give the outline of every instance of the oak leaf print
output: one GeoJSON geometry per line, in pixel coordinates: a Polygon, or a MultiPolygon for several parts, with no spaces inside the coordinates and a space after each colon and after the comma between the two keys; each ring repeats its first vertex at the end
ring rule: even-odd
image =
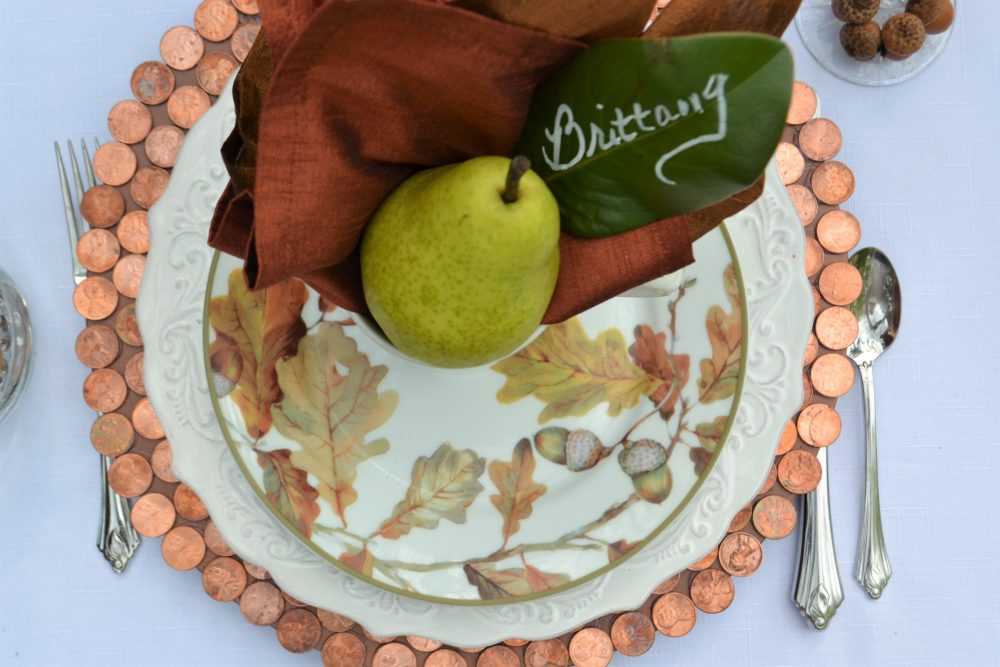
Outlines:
{"type": "Polygon", "coordinates": [[[667,347],[667,336],[665,332],[654,333],[649,325],[641,325],[634,328],[635,341],[629,350],[636,364],[651,376],[662,381],[659,386],[649,397],[654,404],[660,405],[659,411],[663,419],[669,420],[673,415],[683,389],[688,381],[690,373],[690,356],[685,354],[669,354],[667,347]]]}
{"type": "Polygon", "coordinates": [[[267,499],[280,514],[294,524],[306,538],[311,537],[313,524],[320,512],[320,508],[316,501],[319,495],[316,489],[309,484],[306,472],[295,467],[291,462],[291,450],[284,449],[258,453],[258,462],[263,472],[264,488],[267,499]]]}
{"type": "Polygon", "coordinates": [[[523,596],[543,592],[567,583],[571,579],[568,575],[560,573],[549,573],[543,572],[528,564],[524,568],[496,569],[494,565],[486,563],[466,564],[464,568],[468,582],[478,589],[481,599],[499,599],[523,596]]]}
{"type": "Polygon", "coordinates": [[[706,326],[712,349],[712,357],[700,361],[701,376],[698,383],[700,402],[709,403],[729,398],[735,395],[739,377],[743,339],[741,306],[735,268],[731,265],[725,270],[724,283],[731,309],[728,314],[720,305],[712,306],[706,317],[706,326]]]}
{"type": "Polygon", "coordinates": [[[547,492],[546,485],[534,482],[533,477],[536,465],[534,456],[529,439],[522,439],[515,448],[511,462],[494,461],[489,464],[489,476],[500,492],[491,496],[490,500],[504,518],[502,533],[504,546],[519,529],[521,520],[531,516],[533,503],[547,492]]]}

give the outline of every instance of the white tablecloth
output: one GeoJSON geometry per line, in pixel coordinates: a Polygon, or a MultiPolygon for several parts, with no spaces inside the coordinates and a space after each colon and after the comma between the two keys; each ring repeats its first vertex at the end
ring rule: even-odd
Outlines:
{"type": "MultiPolygon", "coordinates": [[[[859,188],[849,207],[864,222],[863,244],[880,246],[892,257],[901,275],[906,312],[902,338],[878,367],[882,508],[895,575],[880,602],[869,601],[852,577],[862,492],[863,448],[858,391],[841,401],[845,434],[831,451],[834,518],[846,599],[830,629],[821,634],[807,627],[789,601],[797,551],[796,538],[768,544],[760,573],[738,583],[732,608],[717,616],[701,614],[694,632],[678,641],[660,637],[645,657],[614,660],[615,667],[670,665],[1000,664],[1000,578],[995,571],[1000,545],[996,484],[1000,466],[995,385],[1000,365],[993,338],[1000,329],[1000,300],[997,296],[1000,191],[995,182],[1000,142],[1000,51],[996,36],[1000,7],[985,0],[966,1],[949,49],[926,73],[901,86],[879,89],[848,85],[826,73],[806,53],[793,27],[787,35],[798,59],[798,77],[816,86],[827,116],[839,122],[846,139],[841,157],[855,169],[859,188]]],[[[62,0],[44,3],[1,0],[0,22],[0,262],[21,284],[31,305],[38,345],[34,374],[22,408],[0,428],[0,666],[316,665],[319,655],[289,655],[275,640],[272,630],[249,626],[235,605],[215,603],[203,593],[197,573],[172,571],[159,557],[159,540],[147,540],[124,577],[114,576],[93,546],[98,516],[98,460],[86,437],[93,416],[80,398],[85,373],[72,352],[81,321],[72,308],[69,254],[52,155],[52,140],[107,135],[105,116],[115,101],[128,97],[130,72],[140,61],[158,58],[158,39],[169,26],[191,23],[196,0],[62,0]]]]}

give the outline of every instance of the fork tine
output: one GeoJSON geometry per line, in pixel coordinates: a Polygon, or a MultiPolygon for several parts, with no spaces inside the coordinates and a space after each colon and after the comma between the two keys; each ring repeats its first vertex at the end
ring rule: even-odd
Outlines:
{"type": "MultiPolygon", "coordinates": [[[[86,175],[88,188],[92,188],[96,186],[96,181],[95,174],[93,170],[92,160],[88,150],[86,141],[81,139],[81,148],[84,164],[84,170],[86,175]]],[[[95,151],[99,145],[95,137],[95,151]]]]}
{"type": "Polygon", "coordinates": [[[79,262],[76,253],[76,247],[79,236],[79,224],[75,211],[65,166],[58,142],[54,142],[54,146],[61,191],[70,243],[70,252],[74,270],[74,277],[86,277],[86,271],[79,262]]]}
{"type": "Polygon", "coordinates": [[[77,196],[77,204],[82,206],[82,201],[85,190],[83,186],[80,169],[72,141],[67,141],[70,165],[77,196]]]}

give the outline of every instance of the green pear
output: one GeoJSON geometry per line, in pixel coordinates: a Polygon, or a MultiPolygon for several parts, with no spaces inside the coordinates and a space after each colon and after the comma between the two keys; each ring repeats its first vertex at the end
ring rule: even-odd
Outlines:
{"type": "Polygon", "coordinates": [[[402,183],[380,206],[365,230],[361,245],[361,271],[365,298],[372,315],[387,337],[400,351],[424,363],[447,368],[469,367],[483,364],[514,352],[539,326],[553,294],[559,269],[560,214],[555,198],[524,157],[512,159],[489,156],[419,172],[402,183]]]}

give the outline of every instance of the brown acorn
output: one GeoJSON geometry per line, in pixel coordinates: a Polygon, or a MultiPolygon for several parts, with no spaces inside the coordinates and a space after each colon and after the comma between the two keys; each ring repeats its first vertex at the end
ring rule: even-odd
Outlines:
{"type": "Polygon", "coordinates": [[[852,24],[864,24],[871,20],[877,13],[880,8],[880,0],[833,0],[832,5],[833,14],[840,20],[852,24]]]}
{"type": "Polygon", "coordinates": [[[937,34],[946,31],[954,21],[954,6],[950,0],[908,0],[906,11],[920,18],[923,23],[928,34],[937,34]]]}
{"type": "Polygon", "coordinates": [[[926,31],[923,23],[917,16],[907,13],[901,13],[890,18],[882,28],[882,43],[887,56],[894,59],[903,60],[918,52],[923,45],[926,37],[926,31]]]}
{"type": "Polygon", "coordinates": [[[880,51],[882,39],[882,30],[874,21],[870,21],[862,25],[845,24],[840,31],[840,42],[846,53],[855,60],[866,61],[873,59],[880,51]]]}
{"type": "Polygon", "coordinates": [[[668,498],[672,489],[672,475],[668,465],[665,463],[655,469],[632,476],[632,480],[635,491],[643,500],[655,504],[660,504],[668,498]]]}

